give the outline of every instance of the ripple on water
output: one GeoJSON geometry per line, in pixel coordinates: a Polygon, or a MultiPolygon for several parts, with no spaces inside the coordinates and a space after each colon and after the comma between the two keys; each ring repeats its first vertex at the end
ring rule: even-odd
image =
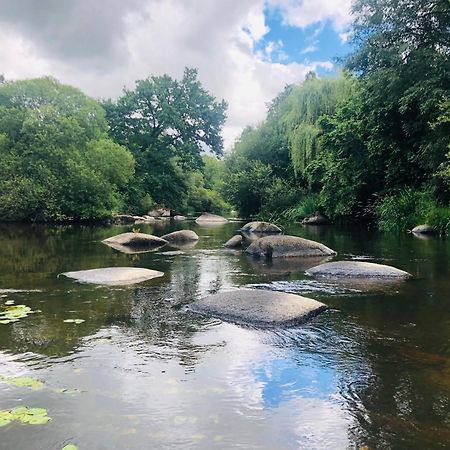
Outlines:
{"type": "Polygon", "coordinates": [[[246,287],[258,289],[266,289],[270,290],[296,294],[311,293],[321,293],[333,295],[340,295],[352,293],[360,293],[360,290],[355,289],[322,281],[312,280],[294,280],[292,281],[275,281],[268,283],[248,284],[246,287]]]}

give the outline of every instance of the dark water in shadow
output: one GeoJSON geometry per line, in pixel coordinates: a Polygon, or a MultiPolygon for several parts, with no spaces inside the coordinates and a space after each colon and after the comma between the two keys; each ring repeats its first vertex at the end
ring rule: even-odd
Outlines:
{"type": "Polygon", "coordinates": [[[437,239],[421,240],[411,236],[392,236],[351,229],[291,227],[287,232],[319,241],[338,251],[338,259],[361,259],[390,264],[413,273],[415,280],[398,284],[335,283],[329,280],[313,280],[302,273],[310,263],[294,260],[262,262],[220,247],[241,225],[236,223],[213,227],[200,227],[192,222],[154,226],[140,225],[141,231],[160,235],[184,227],[194,229],[201,237],[196,247],[174,251],[166,248],[149,254],[125,255],[101,244],[100,240],[132,227],[50,226],[0,225],[0,296],[0,303],[11,300],[39,311],[11,324],[0,324],[0,376],[27,376],[45,382],[42,390],[15,386],[0,380],[0,411],[23,405],[47,408],[51,421],[46,425],[28,425],[15,422],[0,428],[0,449],[59,449],[72,442],[82,449],[138,449],[161,448],[206,449],[309,449],[382,448],[409,449],[450,448],[450,240],[437,239]],[[183,307],[205,293],[244,285],[308,295],[325,303],[331,308],[305,326],[282,330],[256,330],[188,314],[183,307]],[[109,288],[80,284],[58,276],[60,272],[110,266],[138,266],[166,272],[163,278],[125,288],[109,288]],[[62,322],[72,317],[86,320],[78,325],[62,322]]]}

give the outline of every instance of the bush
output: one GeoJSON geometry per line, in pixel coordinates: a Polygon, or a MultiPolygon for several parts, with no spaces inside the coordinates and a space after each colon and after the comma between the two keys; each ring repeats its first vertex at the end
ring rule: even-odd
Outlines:
{"type": "Polygon", "coordinates": [[[404,232],[413,228],[419,224],[425,223],[436,228],[440,234],[447,234],[450,229],[450,207],[439,206],[428,191],[417,191],[411,188],[405,188],[405,189],[385,197],[378,202],[375,207],[375,214],[378,228],[383,231],[396,232],[404,232]]]}
{"type": "Polygon", "coordinates": [[[305,218],[312,215],[321,209],[320,204],[320,198],[318,194],[310,194],[305,197],[295,206],[291,208],[286,209],[282,214],[284,219],[291,221],[300,221],[305,218]]]}

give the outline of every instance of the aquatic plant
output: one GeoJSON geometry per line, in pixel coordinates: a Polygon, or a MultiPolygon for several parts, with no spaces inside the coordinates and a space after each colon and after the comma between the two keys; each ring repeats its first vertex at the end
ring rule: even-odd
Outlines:
{"type": "Polygon", "coordinates": [[[25,305],[8,305],[4,304],[3,311],[0,312],[0,324],[8,324],[14,322],[16,322],[21,319],[26,317],[30,314],[38,311],[32,311],[31,308],[25,305]]]}
{"type": "Polygon", "coordinates": [[[19,421],[25,424],[38,425],[43,425],[48,423],[51,419],[47,414],[47,410],[43,408],[38,408],[19,407],[9,410],[4,410],[0,411],[0,428],[7,425],[14,421],[19,421]]]}
{"type": "Polygon", "coordinates": [[[2,381],[10,385],[12,385],[18,387],[26,387],[30,388],[34,390],[42,389],[44,387],[44,383],[42,381],[38,380],[28,377],[8,377],[1,375],[0,376],[0,381],[2,381]]]}

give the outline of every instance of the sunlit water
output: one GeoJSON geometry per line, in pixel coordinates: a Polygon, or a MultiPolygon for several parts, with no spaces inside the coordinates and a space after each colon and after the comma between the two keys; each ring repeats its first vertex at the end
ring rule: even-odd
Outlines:
{"type": "Polygon", "coordinates": [[[45,425],[32,425],[15,422],[0,428],[0,448],[19,450],[61,449],[65,444],[74,443],[81,449],[144,449],[157,448],[210,449],[303,449],[390,448],[409,449],[448,448],[450,444],[450,241],[438,238],[422,240],[411,235],[391,236],[351,229],[291,227],[289,233],[317,240],[338,251],[338,259],[359,259],[390,264],[413,273],[415,280],[399,284],[335,283],[330,280],[314,280],[303,274],[311,262],[299,260],[264,262],[252,259],[239,252],[222,249],[222,245],[241,226],[237,222],[217,227],[200,227],[192,221],[155,227],[140,225],[141,231],[161,235],[178,228],[193,228],[201,237],[196,247],[173,252],[173,248],[139,255],[125,255],[99,242],[132,227],[42,226],[1,225],[0,229],[0,301],[26,305],[36,312],[14,323],[0,325],[0,377],[26,376],[45,382],[42,389],[21,388],[0,380],[0,411],[20,406],[47,408],[51,421],[45,425]],[[203,294],[243,285],[305,295],[328,304],[329,309],[306,325],[287,329],[257,330],[186,313],[185,306],[203,294]],[[139,266],[166,272],[163,278],[125,288],[96,287],[57,276],[60,272],[110,266],[139,266]],[[72,317],[86,320],[79,325],[63,322],[72,317]]]}

